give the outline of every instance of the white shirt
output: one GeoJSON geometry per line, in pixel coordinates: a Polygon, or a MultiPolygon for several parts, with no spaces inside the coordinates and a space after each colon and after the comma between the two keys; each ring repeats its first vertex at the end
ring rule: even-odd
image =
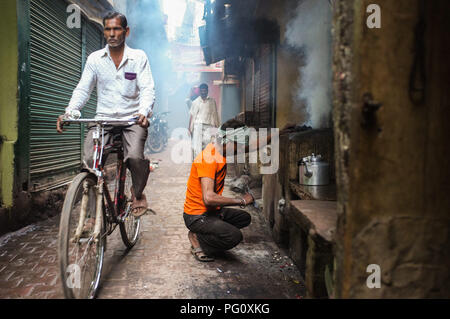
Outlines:
{"type": "Polygon", "coordinates": [[[147,57],[144,51],[140,50],[132,49],[125,45],[123,58],[117,70],[110,54],[108,45],[103,49],[96,51],[89,55],[80,81],[74,91],[69,105],[66,109],[66,114],[71,110],[81,110],[87,102],[94,87],[97,85],[97,103],[96,118],[116,118],[120,119],[129,118],[134,114],[138,113],[147,116],[152,109],[155,98],[154,82],[147,57]]]}
{"type": "Polygon", "coordinates": [[[220,124],[217,109],[215,100],[211,97],[207,97],[205,101],[200,96],[193,101],[190,111],[190,115],[192,116],[192,124],[201,124],[199,123],[211,125],[218,128],[220,124]]]}

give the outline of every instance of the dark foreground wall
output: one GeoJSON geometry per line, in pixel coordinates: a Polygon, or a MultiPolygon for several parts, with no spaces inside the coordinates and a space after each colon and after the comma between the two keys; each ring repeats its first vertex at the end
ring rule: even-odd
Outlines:
{"type": "Polygon", "coordinates": [[[336,1],[334,24],[334,119],[336,150],[336,167],[338,190],[338,209],[336,295],[343,298],[421,298],[450,297],[449,278],[450,173],[449,120],[449,92],[448,87],[450,46],[448,41],[450,34],[450,2],[444,0],[424,1],[416,0],[380,1],[382,24],[381,29],[369,29],[366,25],[366,8],[373,1],[336,1]],[[374,263],[380,267],[381,287],[370,289],[367,285],[367,266],[374,263]],[[364,103],[365,93],[371,93],[374,101],[382,104],[378,111],[374,103],[364,103]],[[412,91],[412,87],[426,89],[412,91]]]}

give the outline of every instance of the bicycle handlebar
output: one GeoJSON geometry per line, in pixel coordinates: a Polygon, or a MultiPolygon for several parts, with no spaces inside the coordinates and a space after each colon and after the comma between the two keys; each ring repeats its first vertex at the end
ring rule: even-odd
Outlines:
{"type": "Polygon", "coordinates": [[[65,123],[92,123],[105,125],[112,124],[125,124],[129,125],[136,124],[136,122],[138,118],[134,117],[135,118],[125,119],[63,119],[62,122],[65,123]]]}

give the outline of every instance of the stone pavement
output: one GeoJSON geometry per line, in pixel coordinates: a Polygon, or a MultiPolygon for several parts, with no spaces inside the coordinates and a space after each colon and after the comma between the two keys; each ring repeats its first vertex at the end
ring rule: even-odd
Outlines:
{"type": "MultiPolygon", "coordinates": [[[[274,243],[261,215],[253,208],[246,208],[252,214],[252,224],[243,230],[244,238],[243,242],[211,263],[200,263],[193,258],[182,216],[187,179],[190,169],[189,164],[176,164],[171,161],[171,148],[159,154],[153,154],[152,158],[161,160],[159,166],[150,176],[146,190],[146,194],[156,215],[150,214],[144,216],[139,240],[133,249],[128,251],[122,243],[118,229],[109,237],[107,247],[98,298],[178,298],[182,299],[231,298],[263,299],[270,298],[302,298],[305,292],[304,285],[298,270],[289,258],[274,243]]],[[[0,237],[0,298],[63,298],[57,258],[57,243],[59,215],[48,220],[31,225],[20,230],[0,237]]],[[[237,196],[226,187],[224,192],[225,196],[237,196]]]]}

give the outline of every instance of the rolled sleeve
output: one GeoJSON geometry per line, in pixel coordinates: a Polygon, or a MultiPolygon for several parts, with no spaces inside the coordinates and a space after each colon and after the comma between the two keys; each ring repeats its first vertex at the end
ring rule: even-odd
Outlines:
{"type": "Polygon", "coordinates": [[[138,73],[137,80],[137,84],[140,91],[139,113],[146,116],[152,111],[155,100],[155,93],[154,82],[149,63],[147,56],[143,52],[144,56],[138,73]]]}
{"type": "Polygon", "coordinates": [[[92,60],[92,56],[89,56],[86,62],[80,81],[77,86],[73,92],[72,97],[67,108],[66,107],[66,112],[69,112],[71,110],[81,110],[90,98],[91,93],[94,88],[96,84],[96,76],[95,67],[92,60]]]}

